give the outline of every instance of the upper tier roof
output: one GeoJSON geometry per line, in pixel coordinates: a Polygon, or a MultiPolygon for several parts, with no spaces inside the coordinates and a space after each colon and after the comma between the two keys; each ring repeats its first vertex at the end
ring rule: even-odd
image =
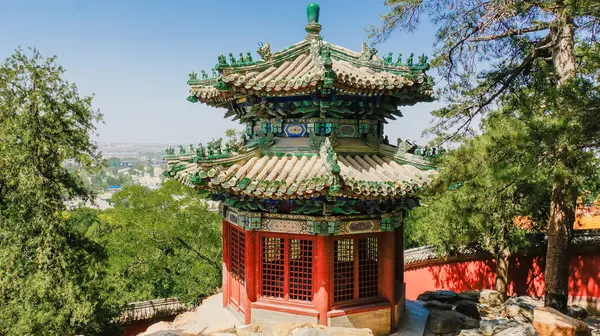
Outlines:
{"type": "Polygon", "coordinates": [[[433,101],[433,79],[424,73],[429,67],[426,56],[420,56],[415,61],[413,53],[403,62],[401,53],[395,62],[389,52],[383,59],[377,55],[377,49],[368,47],[364,42],[360,53],[324,41],[319,34],[318,7],[316,18],[309,13],[309,23],[306,27],[308,35],[306,39],[277,52],[271,54],[269,42],[257,49],[262,60],[254,61],[249,52],[244,56],[242,52],[237,60],[231,52],[228,57],[220,55],[211,79],[204,72],[200,80],[195,72],[189,75],[190,95],[189,100],[194,102],[198,101],[215,106],[230,107],[229,103],[240,98],[255,96],[260,97],[305,96],[314,94],[317,90],[322,94],[328,95],[334,90],[336,95],[379,96],[389,96],[399,98],[394,102],[398,105],[411,105],[417,102],[433,101]]]}

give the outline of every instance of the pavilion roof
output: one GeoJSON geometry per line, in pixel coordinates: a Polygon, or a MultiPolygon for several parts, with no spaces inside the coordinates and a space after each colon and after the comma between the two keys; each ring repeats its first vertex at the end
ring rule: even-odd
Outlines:
{"type": "Polygon", "coordinates": [[[196,73],[189,74],[190,95],[187,99],[194,102],[199,101],[210,105],[227,107],[227,103],[246,96],[268,97],[310,95],[317,89],[326,90],[334,87],[338,95],[349,95],[370,96],[385,95],[399,98],[397,105],[411,105],[417,102],[433,100],[433,79],[424,73],[429,67],[426,56],[419,56],[417,61],[411,53],[403,63],[401,59],[402,53],[394,62],[391,52],[383,57],[377,56],[377,50],[367,46],[364,42],[360,53],[324,41],[319,34],[320,26],[317,21],[308,23],[306,28],[308,35],[306,39],[277,52],[271,53],[269,42],[258,49],[261,60],[254,61],[250,53],[241,54],[237,60],[231,52],[228,57],[220,55],[211,79],[205,72],[199,80],[196,73]]]}
{"type": "Polygon", "coordinates": [[[171,156],[168,160],[169,174],[188,186],[208,190],[214,193],[222,192],[235,195],[244,195],[262,198],[306,198],[322,195],[342,196],[361,199],[384,199],[401,198],[409,196],[429,182],[435,172],[421,168],[409,163],[398,162],[384,153],[370,154],[349,153],[345,154],[335,154],[328,140],[321,147],[320,153],[294,153],[284,154],[262,153],[259,149],[209,163],[196,161],[192,155],[171,156]]]}

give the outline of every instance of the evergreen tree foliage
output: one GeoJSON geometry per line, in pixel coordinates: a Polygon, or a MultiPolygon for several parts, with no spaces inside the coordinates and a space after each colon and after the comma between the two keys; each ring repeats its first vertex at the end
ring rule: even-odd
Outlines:
{"type": "Polygon", "coordinates": [[[207,205],[197,192],[174,180],[166,180],[159,189],[153,190],[140,186],[128,186],[113,196],[114,208],[105,210],[99,215],[100,221],[91,221],[91,226],[86,231],[88,235],[105,245],[109,256],[108,281],[114,288],[114,302],[121,304],[130,302],[160,298],[177,297],[184,302],[197,303],[203,298],[213,293],[221,284],[221,262],[222,258],[221,243],[221,227],[219,214],[208,211],[207,205]]]}
{"type": "Polygon", "coordinates": [[[406,235],[416,245],[435,245],[439,255],[449,255],[477,251],[489,252],[496,260],[496,284],[495,289],[506,295],[508,276],[509,256],[518,249],[527,245],[526,232],[515,223],[515,219],[526,215],[537,227],[528,229],[542,230],[548,214],[551,184],[543,173],[528,166],[515,166],[507,163],[506,157],[514,155],[515,151],[527,150],[532,144],[514,142],[514,131],[519,121],[497,114],[489,117],[486,121],[483,134],[467,140],[458,148],[444,154],[438,162],[439,172],[430,188],[425,189],[422,198],[423,206],[414,209],[410,212],[406,222],[406,235]]]}
{"type": "Polygon", "coordinates": [[[371,30],[372,35],[383,41],[396,29],[412,31],[425,15],[438,27],[433,66],[437,68],[442,79],[441,97],[449,102],[448,106],[434,112],[436,122],[430,131],[438,135],[439,140],[458,139],[471,136],[477,129],[474,125],[477,119],[499,109],[519,119],[520,125],[511,139],[521,139],[526,144],[534,144],[523,157],[513,155],[507,165],[536,167],[546,173],[552,184],[552,194],[547,222],[548,243],[545,278],[545,304],[565,312],[567,303],[569,250],[577,196],[583,192],[584,181],[595,176],[595,154],[600,144],[600,128],[597,116],[598,110],[598,56],[591,51],[598,49],[597,35],[600,25],[600,2],[591,0],[506,1],[434,0],[386,0],[391,11],[383,16],[383,26],[371,30]]]}
{"type": "Polygon", "coordinates": [[[63,163],[72,160],[82,167],[92,169],[100,163],[96,146],[90,137],[102,115],[92,108],[92,97],[80,95],[76,87],[63,79],[64,69],[55,63],[55,57],[45,58],[36,50],[28,52],[19,49],[0,66],[0,335],[69,335],[80,334],[93,335],[107,332],[114,310],[106,303],[103,288],[105,253],[101,246],[74,230],[66,219],[65,201],[76,198],[89,199],[90,194],[77,174],[69,172],[63,163]]]}

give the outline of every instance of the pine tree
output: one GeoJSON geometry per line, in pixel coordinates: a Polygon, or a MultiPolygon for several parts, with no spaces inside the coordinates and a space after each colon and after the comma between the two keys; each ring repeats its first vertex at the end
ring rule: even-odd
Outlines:
{"type": "Polygon", "coordinates": [[[575,50],[597,50],[597,35],[600,24],[600,2],[592,0],[505,1],[436,0],[386,0],[391,11],[383,16],[384,24],[380,27],[371,29],[372,35],[383,41],[396,29],[412,31],[426,14],[438,28],[433,66],[437,67],[444,84],[440,95],[451,104],[433,113],[438,122],[431,129],[443,140],[473,133],[473,121],[504,104],[520,108],[520,118],[535,129],[529,136],[537,136],[536,162],[547,167],[553,186],[547,227],[548,243],[545,278],[545,304],[565,312],[567,303],[569,250],[577,196],[581,191],[581,182],[589,168],[588,162],[580,162],[591,157],[588,153],[596,151],[600,142],[600,128],[597,121],[591,118],[591,112],[597,113],[598,65],[590,67],[585,63],[593,62],[592,55],[582,60],[575,50]],[[533,84],[539,91],[535,94],[526,88],[533,84]],[[534,102],[528,94],[537,97],[534,102]]]}

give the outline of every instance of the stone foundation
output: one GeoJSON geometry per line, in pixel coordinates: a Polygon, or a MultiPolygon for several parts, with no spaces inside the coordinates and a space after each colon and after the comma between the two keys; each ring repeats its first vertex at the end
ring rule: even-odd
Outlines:
{"type": "Polygon", "coordinates": [[[315,311],[305,311],[301,310],[297,311],[282,311],[274,307],[270,308],[262,307],[254,307],[253,305],[251,312],[251,320],[253,325],[261,326],[285,323],[298,322],[300,323],[307,322],[315,325],[318,324],[318,313],[315,311]]]}
{"type": "Polygon", "coordinates": [[[328,326],[333,327],[360,328],[370,328],[375,336],[386,336],[390,334],[391,309],[388,304],[377,304],[379,305],[363,306],[358,309],[338,310],[333,310],[328,313],[328,326]]]}

